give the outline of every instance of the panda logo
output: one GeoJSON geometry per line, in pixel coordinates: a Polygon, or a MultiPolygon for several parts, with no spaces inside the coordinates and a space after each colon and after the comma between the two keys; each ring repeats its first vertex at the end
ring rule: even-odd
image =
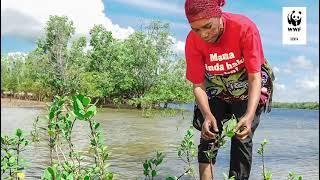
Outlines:
{"type": "Polygon", "coordinates": [[[292,26],[296,26],[300,25],[301,21],[301,11],[298,11],[298,12],[294,10],[292,12],[288,14],[288,23],[294,25],[292,26]]]}

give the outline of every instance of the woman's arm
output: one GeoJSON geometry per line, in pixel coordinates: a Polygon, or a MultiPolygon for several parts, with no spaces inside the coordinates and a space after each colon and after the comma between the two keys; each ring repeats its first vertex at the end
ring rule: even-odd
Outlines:
{"type": "Polygon", "coordinates": [[[246,116],[253,117],[254,117],[258,104],[260,99],[261,91],[261,73],[259,72],[255,73],[248,73],[248,94],[248,103],[247,107],[246,116]]]}
{"type": "Polygon", "coordinates": [[[236,134],[237,137],[241,139],[245,139],[251,132],[251,125],[254,118],[257,107],[260,99],[261,91],[261,74],[262,73],[259,72],[255,73],[248,73],[248,103],[246,112],[244,116],[242,117],[237,125],[236,130],[237,131],[242,127],[246,128],[241,132],[236,134]]]}
{"type": "Polygon", "coordinates": [[[216,120],[211,112],[209,105],[208,98],[207,94],[206,93],[205,82],[198,84],[193,84],[193,91],[196,98],[197,103],[200,110],[203,116],[204,120],[204,122],[202,126],[201,136],[205,139],[209,139],[213,138],[214,134],[210,131],[211,126],[215,132],[218,132],[218,128],[217,125],[216,120]]]}

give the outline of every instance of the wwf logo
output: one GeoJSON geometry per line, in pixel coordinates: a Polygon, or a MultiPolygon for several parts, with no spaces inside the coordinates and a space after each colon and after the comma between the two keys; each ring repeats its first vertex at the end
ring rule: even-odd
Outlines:
{"type": "Polygon", "coordinates": [[[287,19],[288,19],[288,23],[293,25],[294,26],[299,26],[301,22],[301,13],[302,15],[301,11],[298,11],[298,12],[294,10],[293,11],[289,13],[287,19]]]}

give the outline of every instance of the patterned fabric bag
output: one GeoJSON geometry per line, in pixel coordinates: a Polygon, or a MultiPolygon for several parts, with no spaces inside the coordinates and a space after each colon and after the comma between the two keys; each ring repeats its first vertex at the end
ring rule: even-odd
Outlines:
{"type": "MultiPolygon", "coordinates": [[[[225,76],[217,75],[211,75],[206,72],[206,90],[209,100],[214,97],[220,98],[229,103],[248,99],[248,77],[244,67],[242,70],[236,73],[225,76]]],[[[260,100],[258,106],[264,110],[262,111],[267,113],[271,111],[272,100],[273,90],[273,82],[275,78],[272,70],[266,59],[265,61],[266,63],[262,65],[261,70],[262,85],[261,92],[260,100]]],[[[201,131],[202,124],[204,120],[202,116],[201,112],[196,103],[195,103],[194,107],[193,126],[197,129],[201,131]]]]}

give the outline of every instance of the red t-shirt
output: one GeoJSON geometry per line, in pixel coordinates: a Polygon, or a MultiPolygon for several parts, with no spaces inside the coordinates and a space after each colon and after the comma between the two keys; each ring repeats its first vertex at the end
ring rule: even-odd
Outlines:
{"type": "Polygon", "coordinates": [[[242,15],[223,12],[222,17],[224,24],[224,31],[217,43],[208,43],[201,39],[195,32],[191,31],[189,33],[186,40],[185,52],[187,65],[186,72],[186,78],[194,84],[198,84],[203,82],[205,78],[205,72],[214,75],[222,75],[231,74],[239,71],[245,67],[247,72],[250,73],[260,72],[261,66],[265,61],[259,32],[255,24],[248,18],[242,15]]]}

